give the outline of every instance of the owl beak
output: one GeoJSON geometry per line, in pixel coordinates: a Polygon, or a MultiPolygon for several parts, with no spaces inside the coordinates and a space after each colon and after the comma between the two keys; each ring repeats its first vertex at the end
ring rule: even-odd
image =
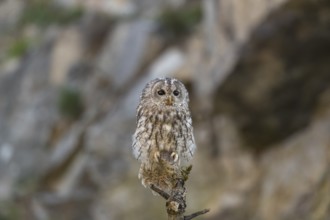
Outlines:
{"type": "Polygon", "coordinates": [[[165,101],[165,104],[169,106],[172,106],[173,104],[173,99],[170,95],[165,101]]]}

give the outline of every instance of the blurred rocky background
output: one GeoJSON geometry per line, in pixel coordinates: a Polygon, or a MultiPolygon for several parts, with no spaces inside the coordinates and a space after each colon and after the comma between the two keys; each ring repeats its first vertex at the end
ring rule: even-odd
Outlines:
{"type": "Polygon", "coordinates": [[[163,76],[177,77],[186,84],[190,92],[195,135],[198,148],[188,184],[188,213],[209,207],[212,211],[199,219],[212,220],[330,220],[330,0],[75,0],[0,0],[0,220],[59,220],[166,219],[164,201],[143,187],[137,177],[139,164],[131,155],[131,136],[135,128],[135,110],[142,87],[152,78],[163,76]]]}

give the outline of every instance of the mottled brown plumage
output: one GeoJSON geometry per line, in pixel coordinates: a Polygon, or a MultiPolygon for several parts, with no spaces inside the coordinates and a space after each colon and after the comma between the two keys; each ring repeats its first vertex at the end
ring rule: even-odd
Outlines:
{"type": "Polygon", "coordinates": [[[193,156],[196,147],[193,134],[192,122],[188,106],[189,99],[187,90],[181,82],[173,78],[158,78],[148,83],[142,92],[141,98],[137,110],[137,127],[133,137],[133,152],[135,156],[141,163],[141,167],[139,172],[139,176],[144,186],[149,186],[153,184],[164,190],[171,187],[173,176],[180,167],[182,163],[188,162],[193,156]]]}

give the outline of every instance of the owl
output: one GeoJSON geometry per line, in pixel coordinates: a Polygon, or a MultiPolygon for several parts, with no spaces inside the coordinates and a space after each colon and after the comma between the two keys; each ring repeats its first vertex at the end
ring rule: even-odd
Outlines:
{"type": "Polygon", "coordinates": [[[188,92],[183,84],[179,80],[172,78],[158,78],[149,82],[143,90],[140,98],[140,102],[137,108],[137,127],[133,137],[133,142],[132,146],[134,155],[141,163],[139,177],[145,187],[154,184],[164,189],[170,187],[173,176],[182,164],[186,163],[192,159],[196,148],[193,132],[192,121],[188,105],[189,99],[188,92]]]}

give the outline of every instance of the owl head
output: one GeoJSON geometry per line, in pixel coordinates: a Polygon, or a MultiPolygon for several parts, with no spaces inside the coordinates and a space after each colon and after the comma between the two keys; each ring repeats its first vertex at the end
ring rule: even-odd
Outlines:
{"type": "Polygon", "coordinates": [[[158,78],[149,82],[143,90],[142,93],[141,100],[147,100],[160,107],[168,108],[187,107],[189,100],[188,93],[184,85],[178,80],[174,78],[158,78]]]}

